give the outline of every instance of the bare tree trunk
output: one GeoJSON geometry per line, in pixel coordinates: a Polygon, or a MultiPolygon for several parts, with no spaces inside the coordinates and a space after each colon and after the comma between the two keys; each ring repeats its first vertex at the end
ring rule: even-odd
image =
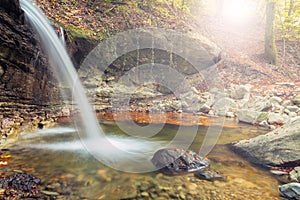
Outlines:
{"type": "Polygon", "coordinates": [[[290,4],[288,14],[288,16],[291,16],[293,12],[294,4],[294,0],[290,0],[290,4]]]}
{"type": "Polygon", "coordinates": [[[275,42],[275,2],[269,2],[267,3],[266,12],[266,20],[265,39],[265,56],[268,62],[275,65],[277,64],[277,50],[275,42]]]}

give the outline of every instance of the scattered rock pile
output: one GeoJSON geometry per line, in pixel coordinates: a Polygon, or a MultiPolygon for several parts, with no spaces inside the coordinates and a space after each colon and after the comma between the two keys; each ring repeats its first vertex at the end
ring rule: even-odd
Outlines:
{"type": "Polygon", "coordinates": [[[6,198],[4,199],[11,198],[17,199],[22,198],[26,198],[39,197],[40,195],[40,191],[39,187],[41,183],[40,179],[32,175],[25,173],[16,173],[18,174],[13,174],[9,176],[0,178],[0,188],[2,188],[0,191],[0,198],[6,198]]]}
{"type": "MultiPolygon", "coordinates": [[[[275,92],[270,92],[267,94],[263,94],[257,91],[257,89],[252,89],[254,85],[236,85],[232,84],[227,88],[222,90],[214,87],[207,92],[200,92],[194,86],[184,94],[181,94],[181,98],[176,97],[156,98],[149,101],[139,101],[136,105],[132,105],[131,108],[136,111],[159,112],[190,112],[202,115],[216,116],[237,117],[239,121],[255,125],[259,125],[267,128],[274,129],[279,126],[285,124],[289,119],[300,115],[300,103],[299,105],[300,96],[296,93],[291,93],[284,95],[279,95],[275,92]]],[[[293,86],[285,86],[289,88],[293,86]]]]}

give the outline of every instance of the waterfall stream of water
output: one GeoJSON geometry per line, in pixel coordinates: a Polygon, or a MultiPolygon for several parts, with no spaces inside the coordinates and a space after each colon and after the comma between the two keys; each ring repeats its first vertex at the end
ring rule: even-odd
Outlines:
{"type": "Polygon", "coordinates": [[[93,111],[92,106],[88,103],[88,99],[75,69],[62,43],[47,19],[37,6],[33,5],[30,0],[21,0],[21,7],[24,11],[28,21],[38,34],[41,40],[43,48],[47,55],[51,66],[56,73],[59,81],[61,85],[72,90],[73,98],[79,110],[82,124],[78,128],[78,132],[83,146],[88,151],[98,160],[107,165],[116,169],[133,172],[142,172],[155,170],[149,161],[149,152],[154,152],[159,146],[159,144],[150,141],[142,140],[135,138],[128,138],[105,136],[93,111]],[[132,167],[132,168],[126,170],[123,166],[128,165],[128,161],[132,167]],[[145,162],[149,162],[147,167],[140,168],[139,166],[145,166],[145,162]]]}

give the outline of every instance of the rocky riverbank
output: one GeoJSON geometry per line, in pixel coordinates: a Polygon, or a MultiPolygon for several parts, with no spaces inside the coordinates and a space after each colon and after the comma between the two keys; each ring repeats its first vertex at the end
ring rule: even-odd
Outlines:
{"type": "Polygon", "coordinates": [[[242,140],[232,145],[233,150],[244,157],[252,162],[265,167],[270,168],[271,172],[275,173],[280,183],[286,183],[279,188],[281,195],[287,199],[300,199],[300,150],[299,146],[300,136],[300,116],[288,120],[286,124],[281,127],[274,130],[265,135],[261,135],[251,139],[246,140],[242,140]]]}
{"type": "Polygon", "coordinates": [[[58,118],[66,117],[70,117],[70,111],[71,109],[67,106],[57,106],[59,105],[53,106],[54,105],[48,106],[42,106],[22,104],[20,102],[19,104],[6,102],[1,102],[0,115],[0,133],[1,137],[0,140],[0,144],[8,143],[16,140],[21,132],[31,132],[38,129],[48,128],[55,125],[58,118]]]}
{"type": "Polygon", "coordinates": [[[260,89],[250,84],[244,85],[236,85],[232,84],[227,88],[223,89],[213,88],[206,92],[200,92],[194,87],[189,90],[191,91],[181,96],[186,96],[190,99],[194,99],[197,103],[196,108],[195,105],[191,111],[188,103],[175,97],[169,96],[167,98],[161,97],[154,98],[150,100],[145,100],[137,101],[131,105],[132,110],[143,112],[175,112],[179,113],[184,112],[189,112],[195,114],[207,116],[215,116],[236,117],[241,122],[262,126],[267,128],[274,129],[286,123],[290,119],[300,115],[300,86],[293,83],[278,83],[280,82],[274,84],[274,86],[281,86],[281,90],[288,92],[285,94],[278,93],[278,90],[272,90],[261,92],[260,89]]]}

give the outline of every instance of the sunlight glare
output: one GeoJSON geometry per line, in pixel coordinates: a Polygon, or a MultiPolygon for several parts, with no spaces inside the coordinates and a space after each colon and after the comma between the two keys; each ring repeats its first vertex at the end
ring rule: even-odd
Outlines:
{"type": "Polygon", "coordinates": [[[242,24],[249,21],[254,13],[254,6],[248,1],[250,0],[224,0],[224,3],[222,13],[224,19],[226,23],[242,24]]]}

